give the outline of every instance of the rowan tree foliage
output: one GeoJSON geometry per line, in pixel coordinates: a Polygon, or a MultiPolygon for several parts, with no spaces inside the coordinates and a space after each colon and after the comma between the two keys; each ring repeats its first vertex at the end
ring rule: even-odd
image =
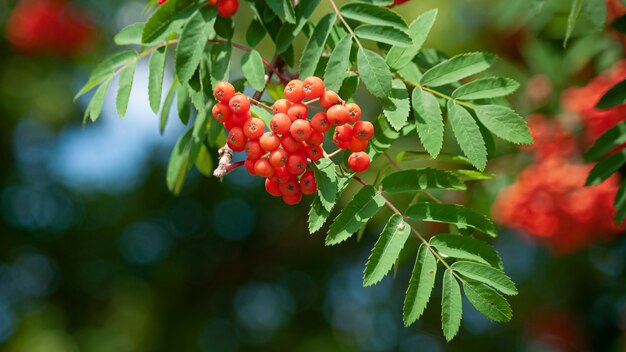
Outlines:
{"type": "Polygon", "coordinates": [[[431,190],[467,191],[467,183],[491,178],[485,171],[495,138],[515,144],[533,143],[524,119],[510,107],[505,97],[516,91],[519,84],[510,78],[486,75],[474,80],[474,75],[490,69],[497,59],[491,53],[471,52],[450,57],[435,48],[422,47],[437,17],[437,9],[428,10],[408,23],[396,12],[391,0],[350,1],[339,6],[332,0],[328,1],[333,10],[315,21],[310,18],[322,0],[250,0],[237,5],[249,7],[255,14],[246,31],[246,43],[233,42],[234,25],[230,18],[234,4],[230,0],[228,13],[216,1],[169,0],[158,5],[153,1],[148,20],[125,27],[113,40],[125,49],[100,62],[77,97],[95,89],[85,113],[85,121],[97,121],[111,80],[119,76],[116,104],[121,117],[126,113],[137,62],[144,58],[149,61],[148,97],[151,108],[160,115],[160,129],[164,129],[173,108],[187,128],[172,152],[167,173],[167,185],[175,195],[181,191],[187,174],[194,166],[210,178],[215,160],[221,177],[244,163],[231,163],[232,152],[244,145],[257,143],[257,130],[233,137],[233,131],[256,118],[254,128],[264,126],[277,142],[260,140],[253,158],[248,148],[249,171],[285,186],[267,190],[283,197],[304,193],[305,172],[308,190],[315,184],[308,220],[309,232],[316,233],[329,223],[325,244],[332,245],[359,238],[369,219],[386,207],[392,212],[365,264],[363,286],[374,285],[390,273],[394,265],[415,265],[404,300],[404,324],[409,327],[424,313],[437,279],[442,281],[441,321],[444,336],[450,341],[458,332],[462,316],[462,293],[483,316],[502,323],[511,320],[512,309],[504,296],[518,294],[515,284],[506,276],[502,259],[486,239],[498,235],[492,219],[462,204],[445,202],[431,194],[431,190]],[[358,121],[339,121],[325,131],[315,128],[313,115],[325,109],[339,111],[359,102],[352,97],[360,85],[383,107],[379,117],[362,110],[363,120],[369,120],[375,132],[356,147],[347,146],[358,121]],[[295,154],[303,147],[307,152],[303,163],[283,178],[272,179],[282,166],[271,163],[269,152],[282,148],[287,149],[285,138],[296,138],[295,154]],[[305,102],[292,95],[291,82],[311,77],[323,78],[323,91],[340,97],[327,106],[320,94],[305,102]],[[213,107],[227,103],[216,89],[220,82],[230,82],[234,90],[248,95],[234,95],[238,101],[222,114],[236,114],[242,103],[251,114],[229,125],[213,107]],[[306,112],[285,122],[299,127],[281,133],[269,132],[276,114],[281,113],[275,102],[285,98],[306,112]],[[329,132],[317,145],[309,139],[298,140],[294,130],[311,123],[313,133],[329,132]],[[353,182],[361,187],[343,209],[335,209],[337,216],[329,219],[344,190],[353,182]],[[408,240],[420,243],[413,263],[396,263],[408,240]],[[414,225],[419,222],[448,223],[447,233],[421,233],[414,225]],[[256,48],[266,35],[276,45],[273,57],[262,57],[256,48]],[[396,140],[407,137],[415,147],[393,156],[388,150],[396,140]],[[373,165],[365,175],[354,172],[365,169],[351,158],[361,152],[373,165]],[[418,158],[431,161],[432,165],[424,168],[405,167],[406,162],[418,158]],[[173,60],[172,85],[164,87],[167,60],[173,60]],[[446,124],[458,146],[443,143],[446,124]],[[299,37],[307,40],[301,54],[291,44],[299,37]],[[230,77],[231,66],[240,65],[243,78],[230,77]],[[396,196],[401,192],[415,195],[409,204],[396,196]],[[241,62],[232,62],[233,51],[243,51],[241,62]],[[446,170],[437,165],[439,160],[448,160],[446,170]],[[307,153],[318,146],[322,154],[307,153]]]}

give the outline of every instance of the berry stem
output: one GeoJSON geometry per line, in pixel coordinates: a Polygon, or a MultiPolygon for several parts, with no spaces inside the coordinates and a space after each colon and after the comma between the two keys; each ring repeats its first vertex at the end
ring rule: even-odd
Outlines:
{"type": "Polygon", "coordinates": [[[260,106],[268,110],[273,111],[272,107],[269,106],[251,97],[249,97],[249,100],[256,105],[260,106]]]}
{"type": "Polygon", "coordinates": [[[339,149],[329,154],[327,154],[324,150],[324,157],[329,158],[329,159],[333,157],[343,151],[345,149],[339,149]]]}
{"type": "Polygon", "coordinates": [[[242,160],[234,163],[230,163],[226,165],[227,174],[233,171],[235,169],[244,165],[245,161],[242,160]]]}
{"type": "Polygon", "coordinates": [[[329,1],[335,12],[337,16],[346,28],[356,42],[359,47],[363,49],[363,47],[356,35],[352,29],[342,16],[337,6],[334,1],[335,0],[329,0],[329,1]]]}
{"type": "Polygon", "coordinates": [[[303,103],[304,105],[308,105],[313,103],[319,101],[320,98],[317,98],[310,100],[303,103]]]}
{"type": "Polygon", "coordinates": [[[448,95],[427,87],[423,85],[404,80],[403,81],[404,83],[414,87],[419,88],[424,91],[428,92],[445,99],[451,101],[456,104],[466,107],[473,110],[474,109],[474,105],[472,104],[457,100],[448,95]]]}

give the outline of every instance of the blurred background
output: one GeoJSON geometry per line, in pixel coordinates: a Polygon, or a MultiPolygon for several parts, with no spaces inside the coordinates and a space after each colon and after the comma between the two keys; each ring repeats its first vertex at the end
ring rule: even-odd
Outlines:
{"type": "MultiPolygon", "coordinates": [[[[581,163],[580,154],[604,128],[626,117],[623,110],[599,113],[592,108],[605,90],[625,77],[623,36],[609,28],[602,32],[576,32],[566,49],[562,44],[570,1],[414,0],[397,9],[409,21],[426,10],[439,7],[438,19],[426,45],[450,54],[481,49],[496,53],[502,58],[490,74],[511,76],[523,84],[510,103],[531,120],[537,146],[523,150],[495,144],[489,171],[497,177],[471,186],[465,201],[484,213],[492,212],[503,226],[494,243],[521,294],[511,299],[515,317],[508,325],[488,322],[465,301],[461,331],[453,342],[446,343],[440,331],[440,288],[435,289],[425,316],[410,328],[402,327],[402,304],[417,246],[414,242],[406,246],[397,272],[373,287],[362,288],[362,272],[370,250],[389,214],[382,211],[369,225],[361,241],[325,248],[323,233],[307,234],[307,205],[288,206],[264,193],[261,181],[238,169],[221,183],[193,169],[179,198],[168,193],[165,183],[165,169],[172,146],[186,127],[172,117],[161,136],[157,117],[150,110],[147,97],[147,62],[138,65],[129,111],[123,121],[117,116],[112,93],[107,96],[102,117],[94,124],[80,125],[87,98],[72,99],[97,62],[114,51],[112,36],[127,25],[146,19],[143,0],[2,0],[0,10],[0,350],[24,352],[125,351],[460,351],[480,350],[543,351],[626,351],[626,241],[620,235],[624,228],[611,224],[611,198],[616,194],[616,178],[597,189],[581,189],[590,166],[581,163]]],[[[243,1],[236,17],[235,41],[243,43],[252,12],[243,1]]],[[[414,137],[395,144],[391,153],[421,149],[414,137]]],[[[620,1],[609,1],[608,23],[626,12],[620,1]]],[[[264,58],[272,55],[273,45],[267,37],[259,49],[264,58]]],[[[365,104],[364,117],[375,119],[381,107],[365,104]]],[[[460,193],[438,194],[447,201],[464,201],[460,193]]],[[[323,0],[313,19],[331,10],[323,0]]],[[[423,230],[431,235],[447,229],[431,225],[423,230]]],[[[234,58],[231,78],[242,77],[234,58]]],[[[406,165],[428,165],[419,159],[406,165]]],[[[354,99],[368,97],[361,90],[354,99]]]]}

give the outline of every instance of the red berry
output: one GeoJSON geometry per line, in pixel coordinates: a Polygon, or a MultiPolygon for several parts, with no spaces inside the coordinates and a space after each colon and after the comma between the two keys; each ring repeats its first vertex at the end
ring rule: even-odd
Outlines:
{"type": "Polygon", "coordinates": [[[272,109],[274,114],[282,113],[287,114],[288,110],[291,107],[292,103],[285,99],[278,99],[280,100],[276,100],[274,104],[272,109]]]}
{"type": "Polygon", "coordinates": [[[256,161],[254,167],[254,171],[256,175],[263,177],[268,178],[273,176],[275,171],[274,169],[269,162],[268,158],[263,158],[256,161]]]}
{"type": "Polygon", "coordinates": [[[256,160],[248,159],[246,159],[244,163],[245,168],[246,168],[250,175],[255,176],[256,176],[254,169],[254,167],[256,160]]]}
{"type": "Polygon", "coordinates": [[[212,114],[216,120],[223,123],[227,121],[230,117],[231,113],[230,109],[228,105],[224,103],[218,103],[213,106],[212,110],[212,114]]]}
{"type": "Polygon", "coordinates": [[[279,137],[272,132],[265,132],[260,138],[260,144],[262,148],[266,151],[272,151],[277,149],[280,145],[281,141],[279,137]]]}
{"type": "Polygon", "coordinates": [[[293,177],[288,181],[279,185],[280,190],[282,193],[282,195],[294,195],[300,192],[300,185],[298,181],[295,177],[293,177]]]}
{"type": "Polygon", "coordinates": [[[232,128],[236,127],[240,127],[242,126],[237,126],[233,120],[232,121],[232,117],[231,119],[229,119],[223,123],[226,130],[230,131],[232,128]]]}
{"type": "Polygon", "coordinates": [[[283,113],[276,113],[270,121],[270,129],[276,134],[284,134],[288,132],[291,125],[291,120],[287,114],[283,113]]]}
{"type": "Polygon", "coordinates": [[[308,110],[307,106],[301,103],[296,103],[291,106],[288,111],[288,115],[292,122],[298,119],[307,119],[308,115],[308,110]]]}
{"type": "Polygon", "coordinates": [[[358,121],[354,124],[353,129],[353,133],[355,138],[366,141],[371,139],[373,137],[374,133],[374,127],[372,123],[368,121],[358,121]]]}
{"type": "Polygon", "coordinates": [[[226,18],[232,17],[237,11],[239,6],[239,4],[237,0],[219,0],[217,3],[217,7],[219,16],[226,18]]]}
{"type": "Polygon", "coordinates": [[[299,203],[302,199],[302,193],[300,192],[294,195],[283,195],[282,200],[288,205],[295,205],[299,203]]]}
{"type": "Polygon", "coordinates": [[[233,127],[229,132],[227,139],[227,144],[233,151],[240,152],[244,150],[247,140],[243,134],[243,130],[239,127],[233,127]]]}
{"type": "Polygon", "coordinates": [[[235,126],[243,128],[244,124],[252,118],[252,117],[249,111],[245,113],[237,113],[231,114],[230,118],[230,122],[231,120],[235,126]]]}
{"type": "Polygon", "coordinates": [[[250,103],[249,98],[242,94],[238,94],[234,96],[229,100],[229,106],[232,111],[236,114],[241,114],[246,113],[249,111],[250,107],[250,103]]]}
{"type": "Polygon", "coordinates": [[[317,191],[317,187],[316,182],[313,171],[307,171],[301,176],[300,180],[301,192],[304,194],[308,195],[313,194],[317,191]]]}
{"type": "Polygon", "coordinates": [[[296,103],[301,102],[304,98],[303,86],[303,82],[299,80],[291,80],[287,85],[284,90],[284,94],[285,98],[291,102],[296,103]]]}
{"type": "Polygon", "coordinates": [[[349,146],[350,141],[345,141],[339,140],[335,134],[333,136],[333,141],[336,146],[341,149],[347,149],[349,146]]]}
{"type": "Polygon", "coordinates": [[[323,133],[327,132],[330,128],[331,126],[326,114],[322,112],[319,112],[314,115],[310,121],[312,128],[319,132],[323,133]]]}
{"type": "Polygon", "coordinates": [[[323,149],[321,146],[317,145],[318,146],[307,146],[306,151],[306,155],[309,159],[313,161],[317,161],[321,159],[323,156],[323,149]]]}
{"type": "Polygon", "coordinates": [[[261,158],[265,153],[265,152],[261,146],[259,140],[257,139],[252,139],[252,140],[247,141],[245,149],[247,159],[257,160],[261,158]]]}
{"type": "Polygon", "coordinates": [[[324,139],[324,134],[320,132],[313,130],[310,136],[306,141],[307,144],[312,145],[320,145],[323,143],[324,139]]]}
{"type": "Polygon", "coordinates": [[[370,159],[369,155],[363,152],[357,152],[351,154],[348,159],[348,164],[351,169],[356,172],[362,172],[368,169],[370,164],[370,159]]]}
{"type": "Polygon", "coordinates": [[[279,183],[268,178],[268,179],[265,180],[265,188],[268,193],[273,196],[277,197],[282,196],[282,192],[281,192],[279,187],[279,183]]]}
{"type": "Polygon", "coordinates": [[[228,103],[230,100],[235,94],[235,89],[233,85],[228,82],[219,82],[216,86],[214,90],[214,95],[219,101],[224,103],[228,103]]]}
{"type": "Polygon", "coordinates": [[[274,174],[271,178],[273,180],[281,184],[287,182],[293,178],[293,174],[292,176],[286,169],[286,167],[278,167],[280,168],[276,168],[274,174]]]}
{"type": "Polygon", "coordinates": [[[273,167],[278,168],[284,166],[287,162],[288,157],[289,155],[286,150],[282,149],[283,148],[278,148],[278,149],[270,153],[269,160],[273,167]]]}
{"type": "Polygon", "coordinates": [[[349,141],[352,139],[353,135],[353,127],[347,124],[345,124],[335,128],[334,134],[333,138],[342,141],[349,141]]]}
{"type": "Polygon", "coordinates": [[[324,92],[324,83],[322,79],[314,76],[311,76],[306,78],[303,82],[303,87],[304,95],[306,99],[315,99],[320,97],[324,92]]]}
{"type": "Polygon", "coordinates": [[[337,126],[342,125],[348,122],[349,118],[349,113],[348,109],[344,106],[340,105],[334,105],[327,110],[327,118],[329,122],[333,125],[337,126]]]}
{"type": "Polygon", "coordinates": [[[319,102],[322,107],[326,109],[330,108],[338,102],[339,102],[339,96],[334,91],[330,90],[326,90],[322,95],[320,98],[319,102]]]}
{"type": "Polygon", "coordinates": [[[246,122],[243,127],[243,130],[246,137],[252,139],[260,138],[263,134],[265,130],[265,123],[261,119],[257,118],[252,118],[246,122]]]}
{"type": "Polygon", "coordinates": [[[361,111],[360,107],[356,104],[352,103],[350,103],[345,105],[345,106],[349,113],[348,122],[350,123],[354,123],[360,120],[362,114],[361,111]]]}
{"type": "Polygon", "coordinates": [[[284,135],[281,140],[281,144],[284,149],[289,153],[294,153],[300,151],[303,147],[302,143],[297,141],[294,139],[289,135],[284,135]]]}
{"type": "Polygon", "coordinates": [[[360,152],[364,151],[367,147],[368,145],[368,141],[365,141],[357,139],[353,137],[349,142],[348,149],[353,152],[360,152]]]}
{"type": "Polygon", "coordinates": [[[286,166],[287,171],[293,175],[299,175],[305,172],[308,163],[306,157],[303,153],[300,152],[289,155],[286,166]]]}
{"type": "Polygon", "coordinates": [[[311,135],[313,130],[312,129],[309,120],[295,120],[291,125],[290,129],[290,133],[294,140],[299,141],[297,142],[302,142],[308,139],[311,135]]]}

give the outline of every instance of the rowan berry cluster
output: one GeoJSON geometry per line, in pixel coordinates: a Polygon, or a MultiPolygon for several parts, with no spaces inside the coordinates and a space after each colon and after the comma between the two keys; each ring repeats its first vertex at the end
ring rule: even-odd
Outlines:
{"type": "Polygon", "coordinates": [[[317,184],[309,163],[320,160],[325,154],[322,145],[325,138],[324,134],[334,128],[333,141],[341,149],[349,149],[352,153],[348,159],[348,165],[355,173],[364,171],[369,168],[370,158],[364,151],[374,133],[374,126],[369,121],[360,121],[362,111],[357,104],[344,102],[334,91],[325,89],[323,80],[317,77],[308,77],[304,81],[291,80],[284,89],[284,99],[276,100],[272,108],[273,115],[268,126],[260,119],[252,116],[250,112],[251,99],[240,93],[228,82],[221,82],[216,85],[214,93],[219,102],[213,106],[212,113],[215,119],[223,124],[228,131],[227,144],[234,152],[247,152],[244,165],[250,174],[266,178],[265,185],[267,192],[274,196],[281,196],[284,202],[292,205],[300,202],[303,194],[314,194],[317,190],[317,184]],[[318,101],[321,108],[310,105],[318,101]]]}
{"type": "MultiPolygon", "coordinates": [[[[238,0],[209,0],[205,6],[217,6],[218,13],[220,17],[229,18],[233,16],[237,12],[239,5],[238,0]]],[[[158,0],[159,6],[168,1],[166,0],[158,0]]]]}

